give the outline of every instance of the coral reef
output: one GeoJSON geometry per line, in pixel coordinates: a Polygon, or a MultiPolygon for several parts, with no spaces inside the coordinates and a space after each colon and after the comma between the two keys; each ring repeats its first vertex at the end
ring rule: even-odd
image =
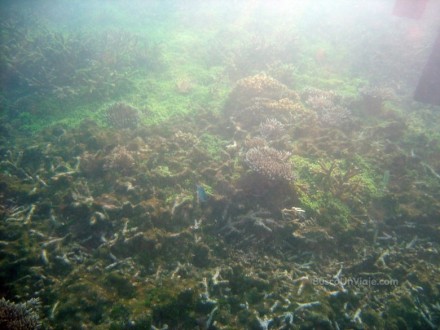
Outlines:
{"type": "MultiPolygon", "coordinates": [[[[186,17],[180,17],[169,25],[164,24],[154,40],[168,40],[158,49],[141,36],[123,29],[64,33],[36,29],[32,34],[27,25],[2,19],[2,58],[7,64],[0,77],[4,91],[0,103],[7,110],[0,125],[0,288],[0,323],[6,318],[31,318],[31,326],[44,328],[129,329],[437,329],[440,323],[439,288],[440,214],[440,111],[408,103],[399,95],[389,103],[386,94],[358,88],[376,82],[337,74],[329,59],[317,66],[311,59],[318,46],[308,38],[304,50],[292,54],[294,40],[282,36],[274,43],[253,31],[246,41],[214,40],[219,34],[196,28],[192,35],[180,28],[186,17]],[[159,51],[165,51],[169,71],[155,75],[155,62],[160,60],[159,51]],[[370,95],[382,107],[375,116],[366,111],[370,95]],[[57,110],[57,125],[44,116],[47,106],[57,110]],[[202,49],[207,43],[215,49],[215,58],[206,59],[202,49]],[[30,129],[37,118],[48,122],[49,128],[30,129]],[[59,105],[71,102],[77,113],[59,105]],[[18,121],[25,130],[15,130],[18,121]]],[[[178,16],[167,11],[150,21],[155,24],[178,16]]],[[[190,25],[205,24],[205,16],[196,12],[190,25]]],[[[343,49],[338,49],[333,56],[345,57],[343,49]]],[[[186,8],[187,2],[178,2],[176,9],[186,8]]]]}
{"type": "MultiPolygon", "coordinates": [[[[262,120],[244,135],[236,134],[232,140],[219,119],[209,126],[195,114],[155,128],[117,131],[84,122],[79,128],[44,132],[36,137],[32,146],[11,145],[2,149],[0,246],[2,255],[0,278],[2,291],[28,299],[39,297],[45,302],[42,321],[47,328],[59,324],[74,327],[79,320],[89,327],[172,327],[260,328],[264,327],[293,328],[299,323],[314,327],[325,325],[330,328],[367,327],[392,327],[398,324],[421,328],[438,324],[440,319],[435,304],[439,297],[435,260],[439,237],[436,221],[439,216],[437,167],[439,162],[434,150],[419,147],[429,142],[434,145],[435,137],[420,139],[412,155],[398,133],[387,134],[382,123],[372,123],[358,131],[319,125],[310,120],[309,112],[305,111],[291,123],[268,120],[268,124],[283,125],[282,135],[261,134],[260,128],[266,121],[262,120]],[[196,185],[202,185],[208,196],[203,202],[197,200],[196,185]],[[373,293],[378,300],[376,305],[366,305],[373,293]],[[368,285],[371,281],[381,282],[381,287],[368,285]],[[379,318],[381,311],[387,311],[387,318],[379,318]],[[351,153],[341,153],[346,147],[351,153]]],[[[398,127],[403,119],[395,115],[389,127],[398,127]]]]}

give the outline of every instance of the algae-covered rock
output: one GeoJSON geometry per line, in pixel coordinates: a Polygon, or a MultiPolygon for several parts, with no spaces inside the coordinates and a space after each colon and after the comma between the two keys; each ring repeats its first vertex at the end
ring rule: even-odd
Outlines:
{"type": "Polygon", "coordinates": [[[105,277],[104,282],[109,288],[111,290],[116,292],[119,297],[124,298],[133,298],[136,292],[135,287],[131,284],[129,280],[121,274],[114,272],[112,272],[105,277]]]}
{"type": "Polygon", "coordinates": [[[192,258],[192,261],[195,266],[203,268],[204,267],[208,267],[211,262],[210,249],[207,245],[203,244],[199,244],[194,247],[194,254],[192,258]]]}
{"type": "Polygon", "coordinates": [[[157,303],[153,308],[153,323],[157,325],[162,325],[167,324],[172,328],[191,328],[197,323],[193,313],[196,301],[196,292],[193,290],[188,288],[176,293],[172,296],[168,296],[164,303],[157,303]]]}

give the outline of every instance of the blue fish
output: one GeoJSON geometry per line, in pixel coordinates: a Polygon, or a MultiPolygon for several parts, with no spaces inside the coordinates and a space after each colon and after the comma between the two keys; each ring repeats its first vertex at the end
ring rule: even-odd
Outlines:
{"type": "Polygon", "coordinates": [[[197,201],[201,203],[207,202],[208,198],[208,196],[203,186],[199,185],[196,185],[197,197],[197,201]]]}

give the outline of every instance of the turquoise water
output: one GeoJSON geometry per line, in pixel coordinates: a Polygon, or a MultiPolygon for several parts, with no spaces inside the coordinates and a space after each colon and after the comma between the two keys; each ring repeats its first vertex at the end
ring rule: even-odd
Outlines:
{"type": "Polygon", "coordinates": [[[1,2],[0,238],[0,327],[15,329],[18,320],[24,329],[436,329],[440,322],[439,276],[440,162],[440,107],[414,101],[413,95],[437,38],[440,11],[437,3],[430,1],[419,20],[395,15],[394,1],[370,1],[365,4],[346,0],[331,4],[325,1],[205,1],[5,1],[1,2]]]}

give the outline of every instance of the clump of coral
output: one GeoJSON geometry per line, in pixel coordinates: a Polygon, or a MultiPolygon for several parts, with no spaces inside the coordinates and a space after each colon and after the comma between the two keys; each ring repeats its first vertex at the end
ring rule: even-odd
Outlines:
{"type": "Polygon", "coordinates": [[[128,173],[133,168],[135,164],[135,160],[130,151],[124,146],[116,146],[104,159],[104,164],[103,166],[105,170],[115,171],[119,171],[123,173],[128,173]]]}
{"type": "Polygon", "coordinates": [[[258,75],[247,77],[239,80],[230,94],[224,110],[225,115],[231,117],[242,127],[247,129],[255,126],[262,122],[269,116],[281,121],[285,121],[289,119],[295,111],[301,108],[299,101],[299,97],[297,93],[275,79],[265,74],[258,74],[258,75]]]}
{"type": "Polygon", "coordinates": [[[265,74],[256,74],[258,75],[251,76],[238,80],[233,92],[232,93],[232,97],[236,96],[233,94],[240,94],[247,98],[259,97],[278,98],[289,94],[289,90],[286,86],[275,79],[265,74]]]}
{"type": "Polygon", "coordinates": [[[39,309],[41,308],[39,299],[31,299],[23,303],[15,303],[5,299],[3,297],[0,301],[0,328],[6,330],[31,330],[40,329],[41,325],[39,315],[39,309]]]}
{"type": "Polygon", "coordinates": [[[347,122],[350,118],[350,113],[348,109],[342,104],[342,98],[338,94],[333,91],[327,91],[314,88],[308,88],[302,92],[302,98],[308,106],[316,112],[319,121],[321,125],[330,126],[339,126],[347,122]]]}
{"type": "Polygon", "coordinates": [[[289,181],[293,179],[293,176],[291,166],[288,161],[291,153],[280,151],[270,147],[256,147],[248,150],[246,154],[246,160],[251,169],[273,180],[278,179],[288,180],[289,181]]]}
{"type": "Polygon", "coordinates": [[[134,128],[138,126],[139,120],[139,114],[137,109],[123,102],[119,102],[112,105],[107,109],[106,114],[107,123],[111,126],[115,128],[121,129],[128,128],[134,128]]]}
{"type": "Polygon", "coordinates": [[[261,123],[260,126],[260,132],[261,136],[267,139],[275,138],[280,136],[284,131],[284,126],[281,122],[274,118],[269,118],[265,120],[267,121],[261,123]]]}
{"type": "Polygon", "coordinates": [[[179,147],[187,147],[196,145],[200,142],[198,138],[193,134],[190,132],[184,132],[180,130],[179,130],[173,134],[172,141],[179,147]]]}

